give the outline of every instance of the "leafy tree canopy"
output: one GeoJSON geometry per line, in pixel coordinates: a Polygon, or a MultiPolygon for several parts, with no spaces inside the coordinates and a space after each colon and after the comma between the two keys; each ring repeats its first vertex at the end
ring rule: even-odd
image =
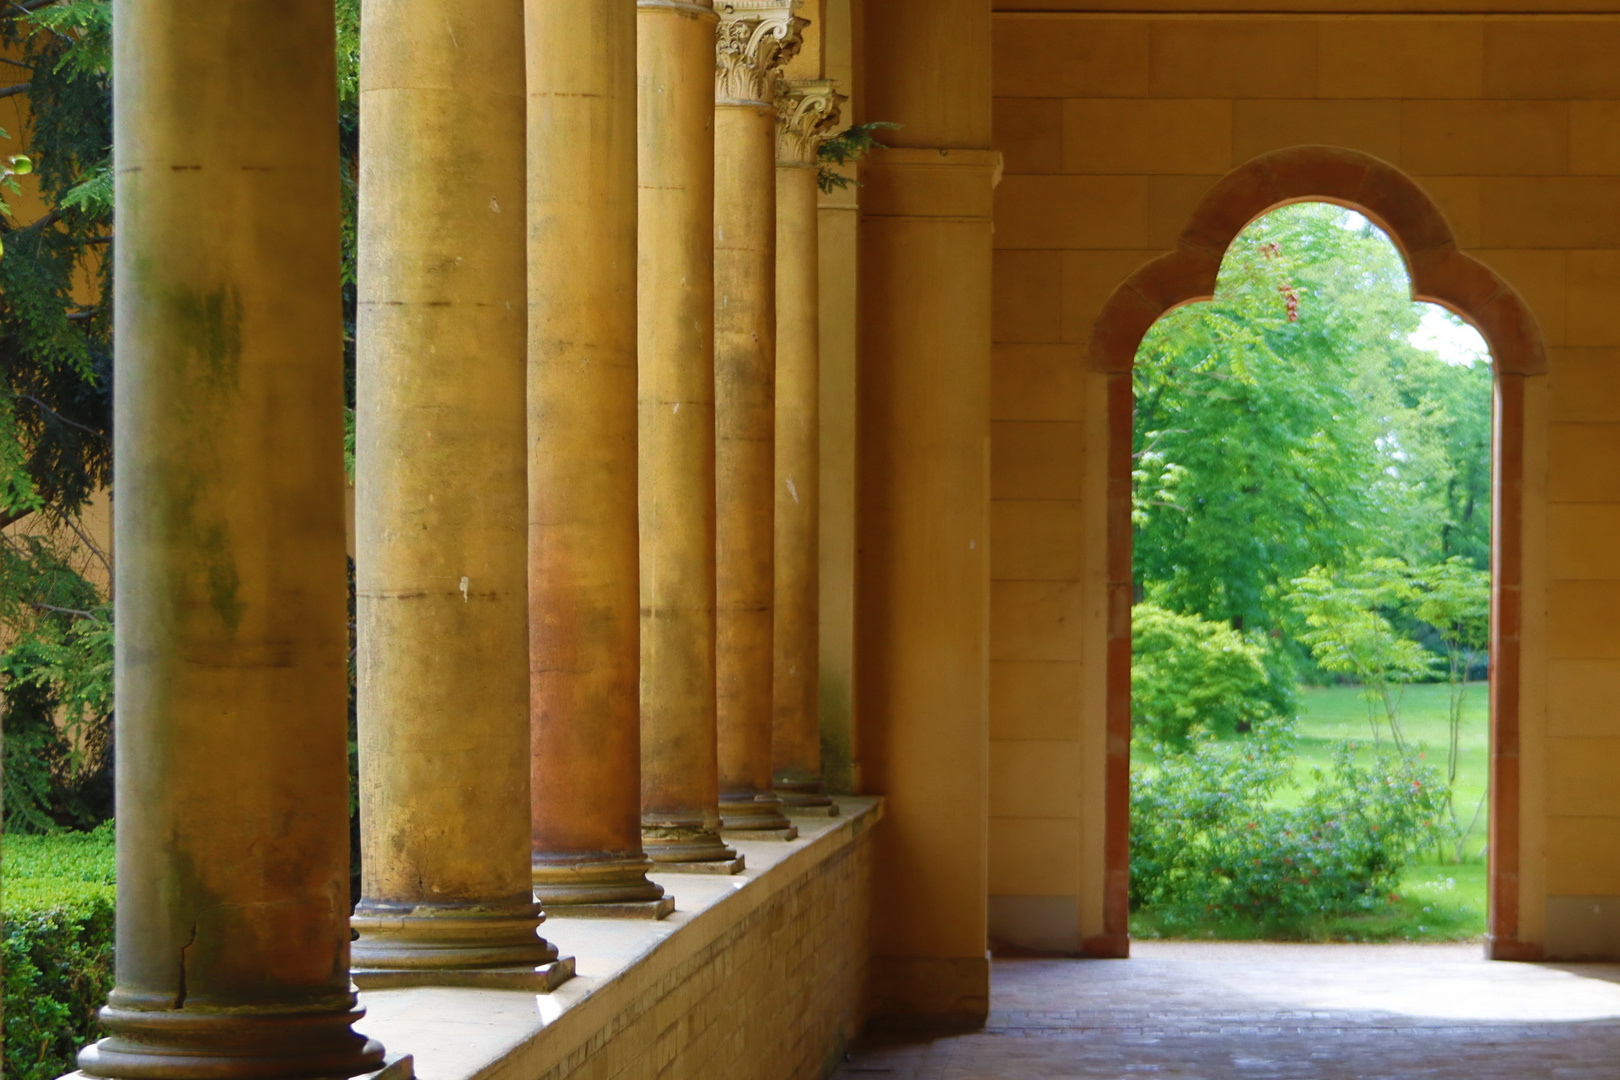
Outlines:
{"type": "Polygon", "coordinates": [[[1293,623],[1285,595],[1310,568],[1352,566],[1369,557],[1390,557],[1423,566],[1457,556],[1482,569],[1488,563],[1490,371],[1485,362],[1455,363],[1412,343],[1425,318],[1456,318],[1412,302],[1405,268],[1390,239],[1362,216],[1328,204],[1298,204],[1259,218],[1234,240],[1223,262],[1214,299],[1166,315],[1146,335],[1137,355],[1133,503],[1137,583],[1140,594],[1167,609],[1281,634],[1293,623]]]}

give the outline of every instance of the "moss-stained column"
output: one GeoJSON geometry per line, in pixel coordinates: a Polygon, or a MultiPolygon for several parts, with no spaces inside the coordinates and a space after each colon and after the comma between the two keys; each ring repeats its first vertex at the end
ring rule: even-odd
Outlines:
{"type": "Polygon", "coordinates": [[[713,252],[714,130],[713,68],[716,15],[707,1],[637,0],[638,142],[638,347],[641,634],[642,829],[646,853],[665,868],[741,869],[741,861],[719,836],[715,661],[715,482],[713,252]]]}
{"type": "Polygon", "coordinates": [[[330,0],[162,3],[116,0],[113,81],[118,240],[114,274],[119,356],[115,395],[118,890],[116,984],[100,1017],[109,1036],[80,1053],[80,1067],[97,1077],[352,1076],[381,1066],[382,1048],[350,1030],[361,1014],[349,984],[345,566],[343,517],[341,312],[333,9],[330,0]]]}
{"type": "Polygon", "coordinates": [[[797,836],[771,784],[775,346],[775,85],[778,69],[797,50],[804,21],[793,15],[793,0],[722,0],[716,54],[714,237],[717,503],[717,655],[720,806],[724,828],[755,835],[797,836]]]}
{"type": "Polygon", "coordinates": [[[356,910],[355,978],[362,987],[414,984],[553,986],[572,970],[537,933],[541,911],[531,896],[525,441],[525,114],[522,0],[373,0],[363,7],[356,446],[356,554],[362,898],[356,910]]]}
{"type": "Polygon", "coordinates": [[[637,474],[636,248],[637,244],[636,0],[528,0],[526,26],[528,69],[530,655],[533,803],[533,873],[536,895],[553,914],[668,914],[674,902],[644,876],[649,866],[640,834],[639,601],[637,474]]]}
{"type": "Polygon", "coordinates": [[[818,148],[838,122],[842,99],[831,80],[783,80],[778,83],[776,267],[775,546],[773,701],[773,780],[789,811],[838,813],[827,793],[821,770],[819,719],[819,494],[820,456],[818,148]]]}

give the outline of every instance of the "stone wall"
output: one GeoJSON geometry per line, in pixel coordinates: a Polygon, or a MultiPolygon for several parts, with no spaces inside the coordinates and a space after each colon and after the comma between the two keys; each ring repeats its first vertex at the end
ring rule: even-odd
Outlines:
{"type": "Polygon", "coordinates": [[[990,898],[991,938],[1034,947],[1074,950],[1104,929],[1106,568],[1105,463],[1109,422],[1101,377],[1087,371],[1088,340],[1106,299],[1139,266],[1171,249],[1198,203],[1222,176],[1261,153],[1310,143],[1360,150],[1402,169],[1440,206],[1461,249],[1503,277],[1529,305],[1546,346],[1551,375],[1526,380],[1522,706],[1519,757],[1518,940],[1549,955],[1620,955],[1620,701],[1620,564],[1612,554],[1620,507],[1620,189],[1620,22],[1610,16],[1490,17],[1269,16],[1199,15],[1190,1],[1177,16],[1000,13],[995,22],[995,142],[1007,161],[996,209],[993,501],[990,898]]]}
{"type": "Polygon", "coordinates": [[[367,1017],[359,1026],[398,1055],[412,1055],[415,1075],[426,1080],[700,1080],[819,1080],[835,1067],[866,1017],[873,827],[884,813],[880,799],[840,798],[840,817],[797,817],[801,837],[794,841],[734,841],[748,866],[740,875],[654,874],[677,904],[666,920],[550,917],[540,932],[576,963],[577,975],[550,994],[470,989],[422,988],[363,992],[367,1017]]]}
{"type": "Polygon", "coordinates": [[[870,844],[864,840],[851,845],[748,914],[691,955],[671,965],[579,1048],[541,1075],[544,1080],[608,1080],[745,1078],[749,1080],[821,1080],[842,1062],[845,1047],[860,1029],[866,972],[870,844]]]}

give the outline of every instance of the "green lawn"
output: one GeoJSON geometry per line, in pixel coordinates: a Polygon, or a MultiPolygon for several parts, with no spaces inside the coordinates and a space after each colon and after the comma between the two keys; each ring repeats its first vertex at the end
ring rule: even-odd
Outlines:
{"type": "MultiPolygon", "coordinates": [[[[1309,789],[1313,768],[1327,768],[1335,747],[1345,740],[1371,748],[1373,731],[1359,687],[1306,688],[1300,692],[1299,757],[1295,772],[1301,787],[1292,794],[1296,799],[1309,789]]],[[[1464,847],[1467,859],[1481,858],[1486,837],[1486,814],[1482,806],[1488,778],[1488,701],[1485,683],[1469,684],[1465,705],[1458,772],[1454,794],[1456,813],[1461,824],[1474,823],[1464,847]]],[[[1421,684],[1404,688],[1399,713],[1406,740],[1422,747],[1423,761],[1444,773],[1447,763],[1449,688],[1444,684],[1421,684]]],[[[1381,739],[1390,738],[1380,714],[1381,739]]]]}
{"type": "MultiPolygon", "coordinates": [[[[1404,873],[1395,901],[1384,911],[1374,914],[1326,918],[1304,925],[1280,927],[1241,922],[1215,922],[1174,936],[1235,940],[1277,938],[1324,941],[1454,941],[1478,939],[1484,934],[1486,906],[1486,814],[1481,805],[1488,778],[1488,703],[1485,683],[1469,686],[1465,707],[1455,799],[1459,819],[1466,825],[1481,808],[1465,843],[1463,863],[1442,862],[1435,852],[1419,855],[1404,873]]],[[[1284,802],[1300,801],[1313,784],[1313,769],[1330,767],[1333,750],[1346,739],[1371,754],[1373,731],[1359,687],[1306,688],[1300,692],[1299,755],[1295,770],[1298,787],[1282,796],[1284,802]]],[[[1406,687],[1398,710],[1406,740],[1421,747],[1423,760],[1444,774],[1447,762],[1449,688],[1442,683],[1406,687]]],[[[1162,931],[1150,909],[1131,913],[1130,932],[1138,938],[1159,938],[1162,931]]],[[[1379,738],[1388,743],[1389,735],[1379,710],[1379,738]]]]}

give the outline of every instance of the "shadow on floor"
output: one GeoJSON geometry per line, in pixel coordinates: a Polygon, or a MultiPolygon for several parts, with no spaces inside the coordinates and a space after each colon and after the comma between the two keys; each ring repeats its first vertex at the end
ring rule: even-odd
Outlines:
{"type": "Polygon", "coordinates": [[[1468,1080],[1613,1080],[1620,1075],[1620,965],[1487,963],[1476,945],[1324,945],[1140,942],[1129,961],[1011,959],[994,962],[990,1021],[982,1032],[934,1037],[878,1032],[859,1043],[838,1076],[930,1080],[1161,1077],[1325,1080],[1417,1077],[1468,1080]]]}

